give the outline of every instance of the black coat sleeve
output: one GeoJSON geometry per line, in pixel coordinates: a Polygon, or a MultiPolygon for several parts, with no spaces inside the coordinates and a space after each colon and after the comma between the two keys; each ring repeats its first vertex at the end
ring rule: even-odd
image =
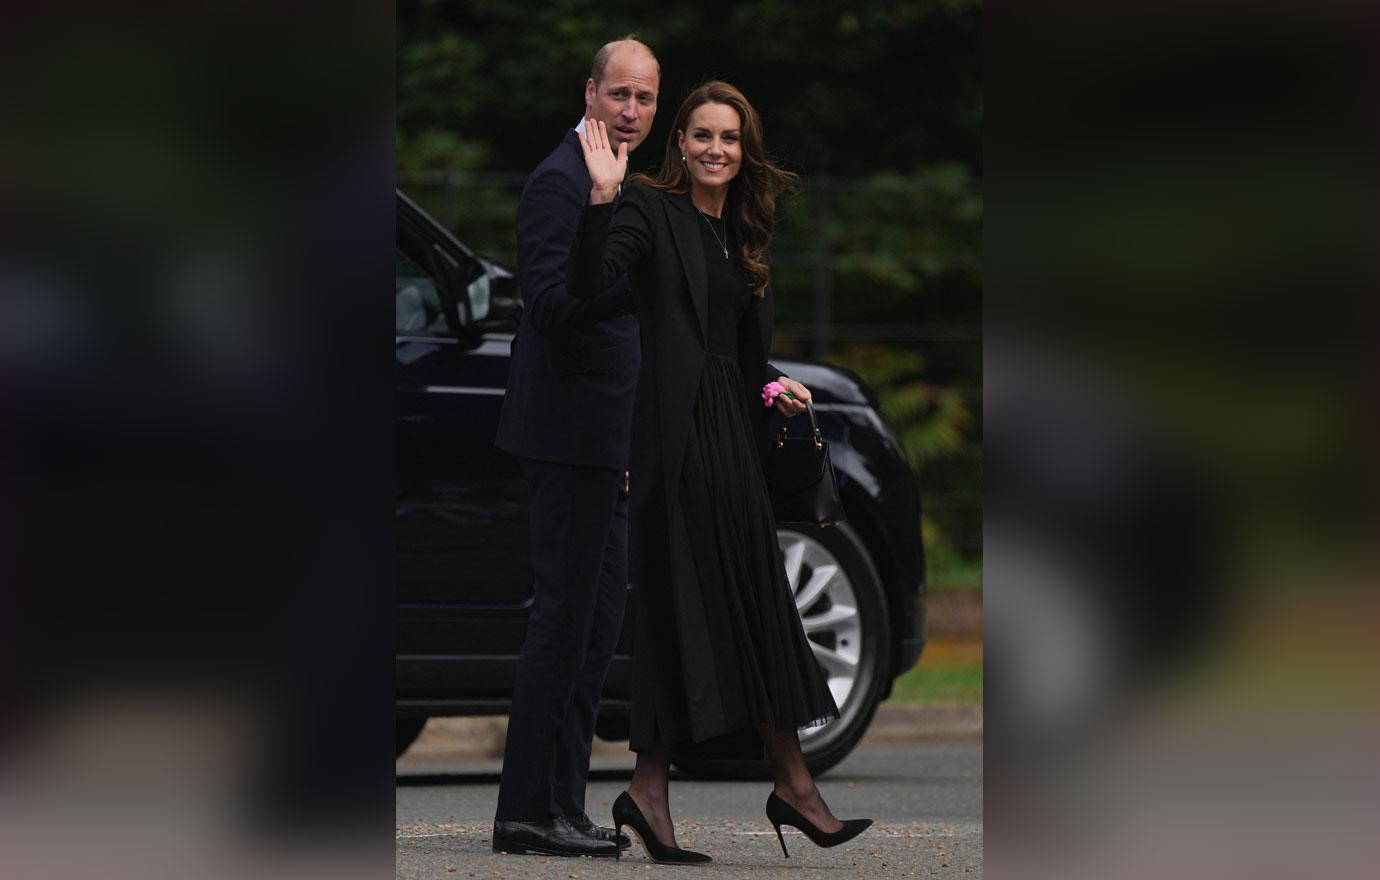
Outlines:
{"type": "Polygon", "coordinates": [[[609,318],[634,311],[635,303],[626,284],[612,290],[608,289],[617,276],[584,299],[578,299],[569,292],[566,276],[570,252],[586,197],[569,178],[554,170],[546,170],[530,181],[519,204],[516,224],[519,244],[518,277],[531,324],[544,334],[556,333],[570,325],[609,318]]]}
{"type": "Polygon", "coordinates": [[[587,206],[570,254],[569,292],[578,299],[594,295],[651,253],[654,238],[652,219],[653,197],[646,187],[633,185],[625,188],[623,196],[615,203],[587,206]]]}

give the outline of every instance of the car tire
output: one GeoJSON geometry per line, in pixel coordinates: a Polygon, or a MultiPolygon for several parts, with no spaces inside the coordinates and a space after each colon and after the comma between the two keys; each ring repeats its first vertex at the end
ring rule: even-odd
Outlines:
{"type": "MultiPolygon", "coordinates": [[[[870,725],[887,686],[893,637],[883,585],[861,539],[845,524],[820,529],[785,525],[778,529],[788,576],[808,635],[840,710],[840,717],[820,727],[801,731],[801,746],[809,769],[817,777],[839,763],[853,750],[870,725]]],[[[758,780],[772,778],[768,761],[734,761],[671,757],[683,774],[706,779],[758,780]]]]}
{"type": "Polygon", "coordinates": [[[418,737],[429,718],[400,718],[395,720],[395,759],[402,756],[418,737]]]}

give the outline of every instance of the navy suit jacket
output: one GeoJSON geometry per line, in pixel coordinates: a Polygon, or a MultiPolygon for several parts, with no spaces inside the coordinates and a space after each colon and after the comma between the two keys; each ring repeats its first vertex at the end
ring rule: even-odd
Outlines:
{"type": "Polygon", "coordinates": [[[577,135],[573,129],[528,178],[517,211],[518,279],[525,305],[513,344],[511,367],[496,440],[497,447],[516,455],[554,463],[627,470],[633,405],[640,364],[640,348],[635,301],[625,276],[592,298],[575,298],[567,289],[566,277],[571,247],[590,195],[591,183],[577,135]]]}

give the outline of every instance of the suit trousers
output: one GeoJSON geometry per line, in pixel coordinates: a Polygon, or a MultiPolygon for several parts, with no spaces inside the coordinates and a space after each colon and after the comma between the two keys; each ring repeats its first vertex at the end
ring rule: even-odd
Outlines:
{"type": "Polygon", "coordinates": [[[495,819],[499,821],[543,821],[558,815],[582,812],[598,703],[608,666],[619,638],[626,603],[628,500],[623,490],[623,471],[548,462],[518,457],[530,492],[530,555],[534,578],[534,604],[517,667],[495,819]]]}

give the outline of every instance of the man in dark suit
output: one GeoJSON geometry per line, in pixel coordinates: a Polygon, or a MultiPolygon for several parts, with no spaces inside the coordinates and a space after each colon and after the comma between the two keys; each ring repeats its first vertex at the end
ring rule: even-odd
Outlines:
{"type": "MultiPolygon", "coordinates": [[[[599,694],[621,628],[627,589],[627,473],[632,411],[640,354],[634,302],[625,277],[593,299],[574,299],[565,288],[569,250],[592,188],[576,130],[571,130],[528,179],[517,213],[518,273],[525,306],[513,348],[512,364],[496,443],[519,458],[530,495],[530,549],[536,595],[517,669],[492,844],[494,852],[615,856],[628,839],[591,822],[583,806],[599,694]]],[[[660,67],[648,47],[629,37],[606,44],[596,55],[585,90],[585,117],[603,121],[610,135],[634,150],[648,135],[656,109],[660,67]]]]}

